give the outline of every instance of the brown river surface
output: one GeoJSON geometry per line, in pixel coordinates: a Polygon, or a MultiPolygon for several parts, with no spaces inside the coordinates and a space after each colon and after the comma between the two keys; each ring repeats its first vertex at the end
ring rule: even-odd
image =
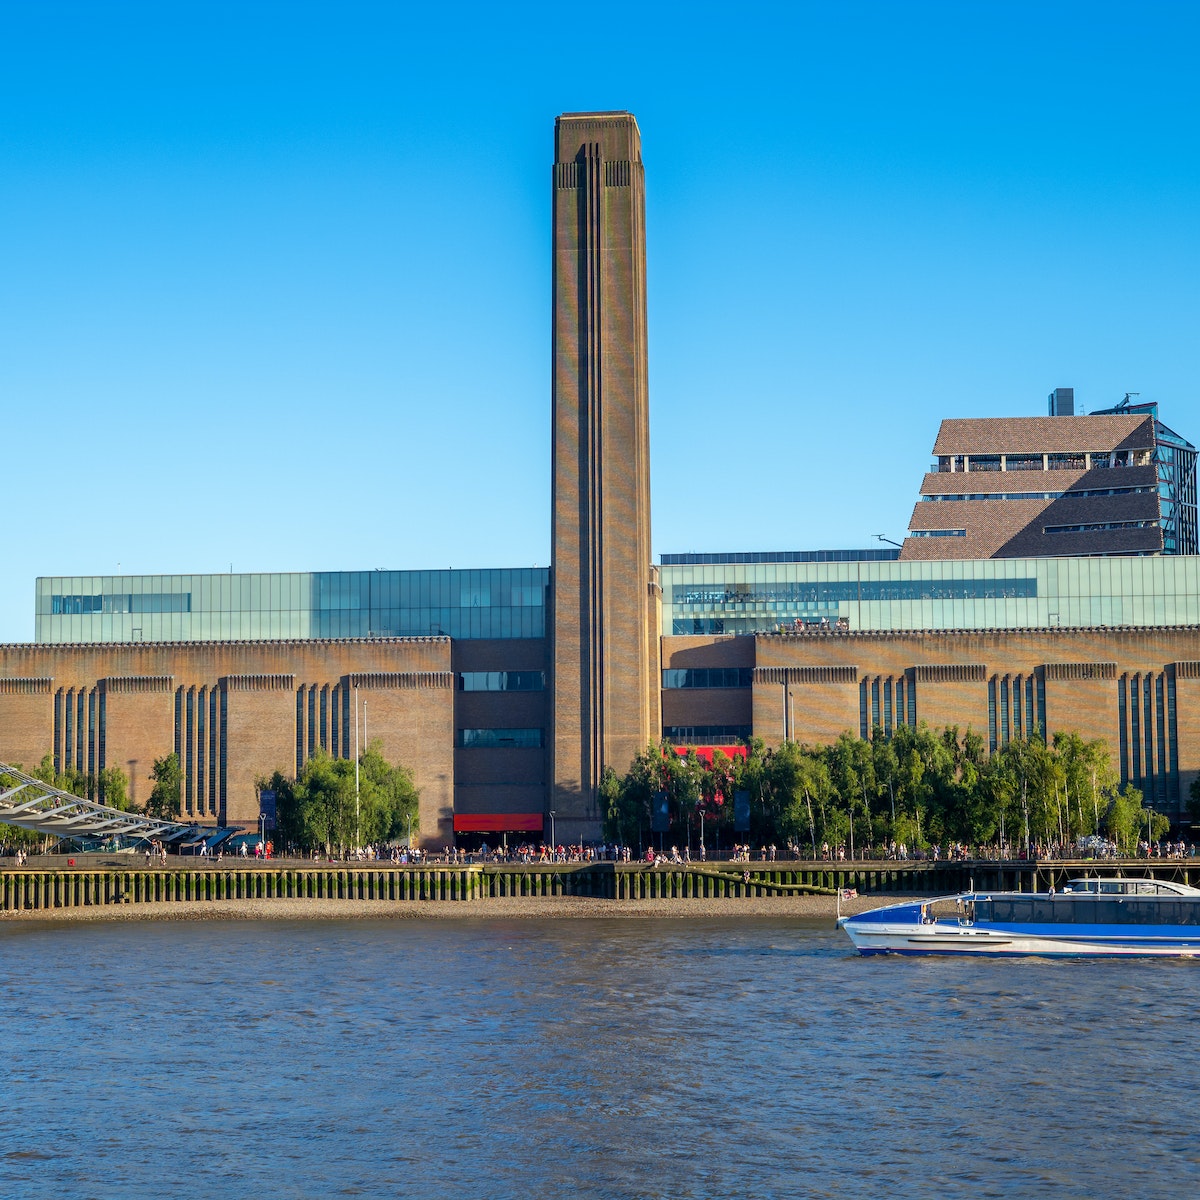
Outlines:
{"type": "Polygon", "coordinates": [[[82,924],[12,921],[0,924],[3,1071],[0,1084],[0,1197],[550,1196],[597,1197],[1182,1197],[1200,1187],[1200,1152],[1192,1097],[1200,1022],[1200,962],[859,959],[829,920],[774,917],[677,919],[478,919],[447,921],[207,921],[82,924]]]}

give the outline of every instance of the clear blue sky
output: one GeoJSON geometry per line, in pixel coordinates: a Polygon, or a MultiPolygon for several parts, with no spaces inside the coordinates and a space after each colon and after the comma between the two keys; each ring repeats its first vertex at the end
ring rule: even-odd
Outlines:
{"type": "Polygon", "coordinates": [[[1200,262],[1199,7],[1192,3],[831,1],[746,5],[451,5],[45,1],[0,6],[0,374],[8,511],[0,592],[0,641],[31,639],[34,576],[127,573],[544,565],[549,562],[550,175],[553,117],[563,111],[622,107],[638,115],[647,170],[654,551],[865,547],[877,531],[901,538],[941,417],[1041,414],[1050,388],[1071,385],[1085,410],[1116,402],[1128,390],[1160,402],[1163,418],[1196,441],[1200,262]]]}

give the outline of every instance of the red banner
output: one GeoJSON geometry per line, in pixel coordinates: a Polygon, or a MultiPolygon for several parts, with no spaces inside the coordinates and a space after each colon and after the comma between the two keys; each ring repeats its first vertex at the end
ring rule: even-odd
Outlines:
{"type": "Polygon", "coordinates": [[[543,828],[543,813],[505,813],[503,814],[456,814],[453,819],[454,832],[541,832],[543,828]]]}

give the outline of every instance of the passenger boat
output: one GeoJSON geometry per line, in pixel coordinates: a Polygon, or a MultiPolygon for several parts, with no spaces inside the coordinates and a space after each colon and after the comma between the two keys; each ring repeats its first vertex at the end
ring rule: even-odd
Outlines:
{"type": "Polygon", "coordinates": [[[853,916],[839,916],[838,922],[861,954],[922,954],[1033,955],[1059,957],[1102,956],[1200,956],[1200,889],[1162,880],[1115,877],[1072,879],[1060,892],[1034,893],[973,891],[932,900],[903,902],[853,916]]]}

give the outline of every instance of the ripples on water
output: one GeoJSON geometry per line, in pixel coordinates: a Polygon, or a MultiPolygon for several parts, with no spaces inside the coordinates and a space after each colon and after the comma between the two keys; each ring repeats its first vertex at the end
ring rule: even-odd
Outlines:
{"type": "Polygon", "coordinates": [[[860,959],[828,924],[786,919],[468,921],[0,925],[5,1076],[0,1087],[0,1196],[486,1196],[675,1197],[1184,1196],[1200,1182],[1190,1098],[1200,963],[860,959]]]}

